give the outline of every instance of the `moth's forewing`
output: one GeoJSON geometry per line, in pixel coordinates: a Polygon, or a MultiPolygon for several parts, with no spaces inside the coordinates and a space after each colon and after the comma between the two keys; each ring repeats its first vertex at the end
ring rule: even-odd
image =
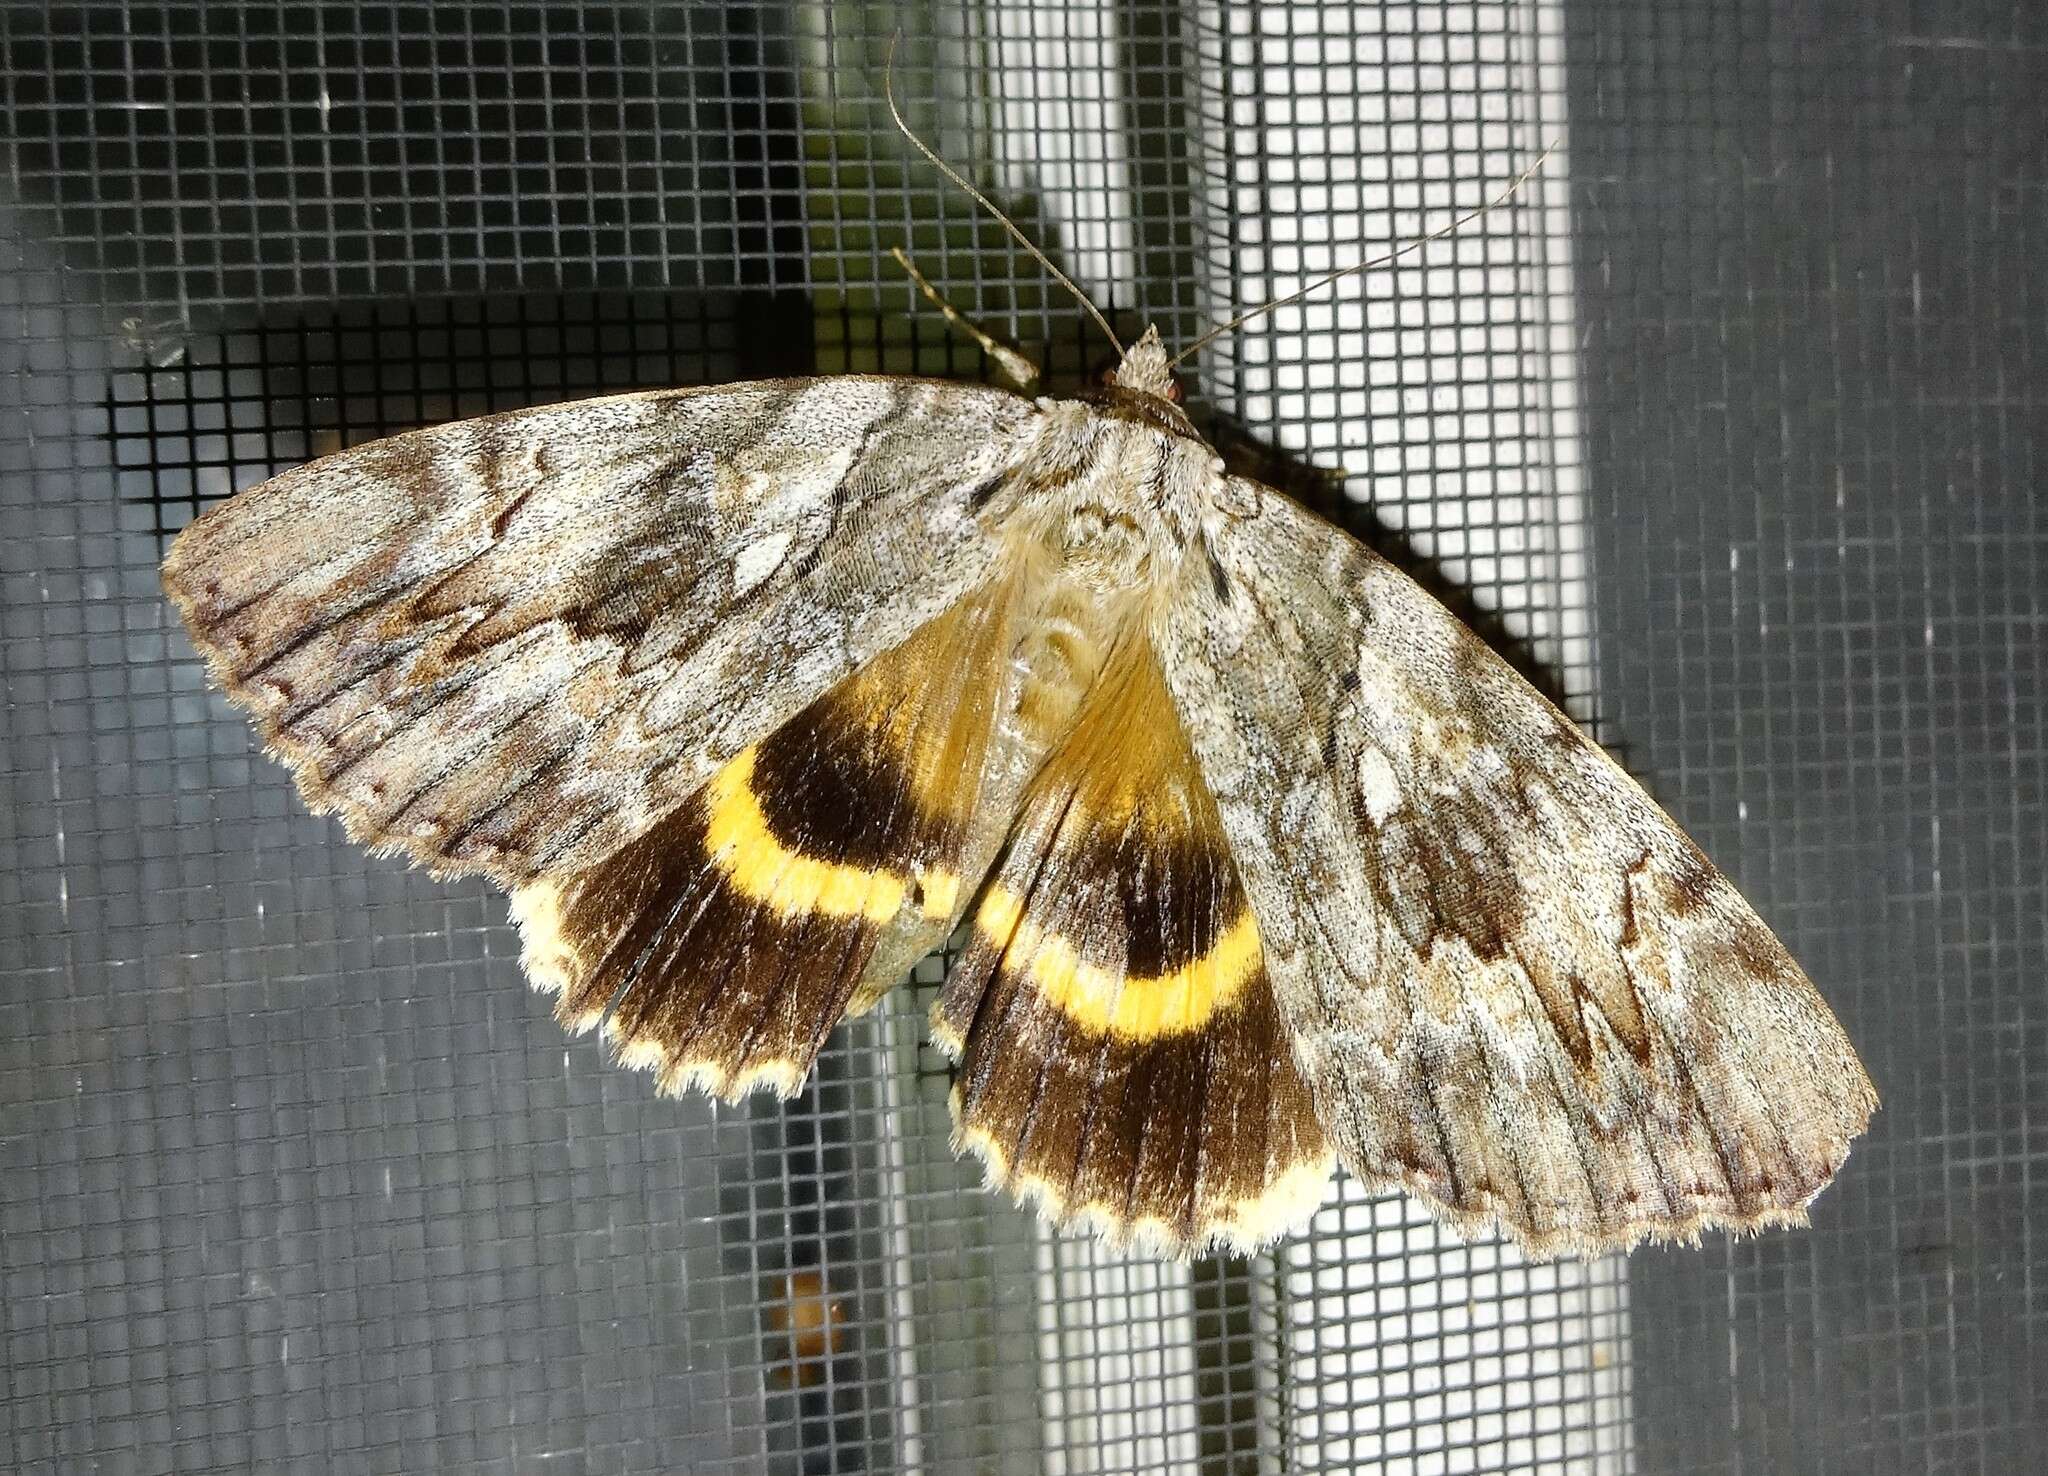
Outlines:
{"type": "Polygon", "coordinates": [[[1254,514],[1217,525],[1211,546],[1223,579],[1188,582],[1160,628],[1163,666],[1253,905],[1294,1055],[1342,1161],[1368,1182],[1402,1185],[1463,1229],[1500,1225],[1534,1253],[1595,1252],[1640,1241],[1800,1221],[1874,1111],[1877,1098],[1842,1030],[1810,982],[1731,885],[1609,757],[1413,581],[1336,529],[1267,490],[1251,487],[1254,514]]]}

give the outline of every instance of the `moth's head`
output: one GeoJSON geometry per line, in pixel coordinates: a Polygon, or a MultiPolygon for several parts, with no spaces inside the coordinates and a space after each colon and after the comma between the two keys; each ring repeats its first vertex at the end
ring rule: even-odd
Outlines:
{"type": "Polygon", "coordinates": [[[1148,326],[1142,336],[1124,352],[1122,358],[1104,377],[1107,386],[1149,394],[1174,404],[1182,403],[1183,394],[1172,370],[1170,357],[1156,326],[1148,326]]]}
{"type": "Polygon", "coordinates": [[[1180,438],[1201,439],[1182,408],[1183,392],[1173,372],[1172,361],[1156,327],[1148,326],[1143,335],[1122,353],[1120,360],[1104,365],[1097,375],[1100,387],[1085,397],[1093,404],[1121,418],[1135,421],[1180,438]]]}

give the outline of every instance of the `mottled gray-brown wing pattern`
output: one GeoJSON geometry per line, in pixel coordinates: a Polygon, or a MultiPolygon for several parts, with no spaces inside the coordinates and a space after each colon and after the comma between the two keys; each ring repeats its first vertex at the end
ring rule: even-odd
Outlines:
{"type": "Polygon", "coordinates": [[[206,513],[179,536],[164,564],[164,582],[220,686],[252,716],[315,810],[338,812],[353,837],[448,874],[481,871],[508,885],[593,864],[650,827],[738,752],[977,587],[997,563],[997,543],[976,514],[1032,442],[1039,413],[1029,401],[999,390],[898,378],[841,377],[638,394],[500,414],[416,431],[314,461],[206,513]]]}
{"type": "Polygon", "coordinates": [[[1803,973],[1733,887],[1615,763],[1441,606],[1390,564],[1270,490],[1239,481],[1207,536],[1214,567],[1163,604],[1154,631],[1169,685],[1230,838],[1298,1064],[1341,1159],[1368,1183],[1404,1186],[1465,1232],[1500,1225],[1533,1253],[1590,1253],[1654,1239],[1801,1221],[1877,1103],[1842,1029],[1803,973]]]}

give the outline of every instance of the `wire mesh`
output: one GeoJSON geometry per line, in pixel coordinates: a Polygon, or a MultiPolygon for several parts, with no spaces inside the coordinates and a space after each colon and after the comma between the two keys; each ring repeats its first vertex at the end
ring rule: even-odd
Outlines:
{"type": "Polygon", "coordinates": [[[1651,0],[1234,4],[122,4],[0,7],[0,681],[0,998],[0,1463],[13,1470],[1933,1471],[2028,1469],[2047,1423],[2040,1233],[2048,1059],[2041,512],[2048,29],[2024,7],[1651,0]],[[905,114],[1113,314],[1175,337],[1477,206],[1553,141],[1551,169],[1468,231],[1227,336],[1191,366],[1195,406],[1227,439],[1421,575],[1611,745],[1736,879],[1830,994],[1888,1102],[1808,1231],[1560,1266],[1445,1235],[1410,1203],[1339,1182],[1311,1232],[1257,1259],[1172,1266],[1043,1231],[949,1152],[945,1065],[923,1035],[942,960],[835,1038],[801,1099],[729,1109],[657,1097],[524,992],[500,899],[366,857],[303,808],[202,676],[155,583],[164,541],[204,506],[305,457],[421,423],[613,389],[840,370],[984,374],[887,261],[900,241],[947,294],[1077,384],[1101,355],[1078,311],[1000,228],[913,158],[877,103],[891,41],[905,114]]]}

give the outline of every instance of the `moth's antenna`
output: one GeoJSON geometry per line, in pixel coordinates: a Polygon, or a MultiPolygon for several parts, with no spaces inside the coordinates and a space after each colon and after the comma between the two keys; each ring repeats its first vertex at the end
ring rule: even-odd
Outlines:
{"type": "Polygon", "coordinates": [[[885,100],[896,125],[905,137],[944,177],[974,200],[1005,228],[1015,240],[1075,298],[1122,356],[1126,349],[1102,313],[1072,280],[1034,244],[1016,224],[983,193],[947,163],[911,129],[898,107],[893,90],[893,62],[899,33],[892,41],[885,69],[885,100]]]}
{"type": "Polygon", "coordinates": [[[1431,243],[1454,233],[1506,202],[1534,177],[1561,145],[1561,140],[1555,140],[1495,198],[1435,231],[1410,241],[1383,255],[1327,274],[1292,293],[1257,306],[1208,331],[1168,360],[1169,368],[1177,365],[1216,339],[1233,331],[1252,319],[1293,303],[1345,277],[1365,272],[1391,263],[1431,243]]]}

